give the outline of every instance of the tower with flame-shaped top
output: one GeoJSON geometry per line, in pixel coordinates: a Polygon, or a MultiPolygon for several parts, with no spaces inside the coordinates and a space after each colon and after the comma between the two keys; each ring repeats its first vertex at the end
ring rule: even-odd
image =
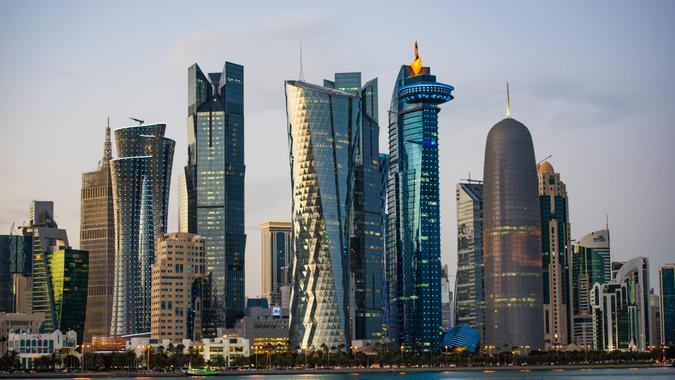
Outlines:
{"type": "Polygon", "coordinates": [[[396,79],[389,114],[390,173],[388,179],[388,207],[386,269],[389,310],[386,322],[387,332],[393,345],[403,351],[427,352],[440,349],[442,332],[440,274],[441,268],[438,133],[438,116],[440,105],[453,99],[453,86],[437,82],[429,67],[423,66],[416,41],[414,48],[415,60],[409,65],[403,65],[396,79]]]}

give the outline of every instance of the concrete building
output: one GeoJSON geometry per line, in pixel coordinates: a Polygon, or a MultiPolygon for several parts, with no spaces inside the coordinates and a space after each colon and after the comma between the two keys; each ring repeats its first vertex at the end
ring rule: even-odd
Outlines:
{"type": "Polygon", "coordinates": [[[253,354],[282,353],[288,352],[289,346],[289,313],[288,309],[277,306],[270,306],[265,303],[253,304],[249,298],[247,305],[245,316],[236,323],[234,330],[236,335],[247,339],[250,345],[250,351],[253,354]]]}
{"type": "Polygon", "coordinates": [[[112,182],[110,168],[110,162],[112,154],[109,120],[106,129],[103,156],[96,170],[82,174],[81,202],[80,213],[80,248],[89,252],[89,263],[90,273],[88,285],[86,315],[84,331],[84,342],[90,343],[92,336],[97,335],[105,336],[110,334],[110,327],[112,312],[113,280],[115,252],[112,182]]]}
{"type": "Polygon", "coordinates": [[[266,221],[260,224],[261,232],[261,253],[262,273],[261,277],[262,287],[262,296],[268,299],[269,304],[286,308],[290,307],[288,303],[284,304],[282,294],[284,286],[290,290],[292,270],[291,262],[292,252],[292,226],[291,222],[277,221],[266,221]]]}
{"type": "Polygon", "coordinates": [[[658,294],[654,294],[652,289],[649,297],[650,317],[651,324],[650,329],[649,345],[654,346],[658,346],[662,344],[661,321],[661,311],[660,309],[661,305],[660,298],[658,294]]]}
{"type": "Polygon", "coordinates": [[[44,313],[10,313],[0,312],[0,358],[7,352],[7,340],[10,333],[36,333],[41,332],[44,319],[44,313]]]}
{"type": "Polygon", "coordinates": [[[59,330],[49,333],[10,333],[7,340],[8,350],[17,352],[19,360],[23,368],[30,369],[34,368],[33,362],[38,358],[56,353],[62,350],[67,350],[74,351],[78,345],[77,333],[71,330],[63,333],[59,330]]]}
{"type": "Polygon", "coordinates": [[[151,326],[151,337],[155,339],[168,339],[175,342],[185,339],[200,339],[202,334],[203,289],[205,278],[205,242],[203,237],[183,232],[166,233],[157,239],[155,262],[152,267],[151,326]]]}
{"type": "Polygon", "coordinates": [[[488,134],[485,151],[483,198],[483,224],[486,334],[484,343],[500,351],[510,351],[513,346],[521,346],[539,350],[544,347],[543,289],[541,249],[541,219],[534,149],[531,135],[527,127],[511,117],[507,88],[507,116],[493,127],[488,134]]]}
{"type": "Polygon", "coordinates": [[[544,330],[545,346],[550,349],[554,346],[572,343],[570,334],[573,317],[571,304],[572,298],[570,285],[571,281],[571,245],[568,200],[565,183],[561,181],[560,174],[555,172],[553,166],[546,160],[537,165],[541,217],[542,249],[542,263],[544,330]]]}

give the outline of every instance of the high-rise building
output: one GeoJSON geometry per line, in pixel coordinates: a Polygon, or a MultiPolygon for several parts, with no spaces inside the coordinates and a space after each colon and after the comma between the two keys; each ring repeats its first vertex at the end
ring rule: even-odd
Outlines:
{"type": "Polygon", "coordinates": [[[114,131],[118,158],[110,159],[114,210],[115,240],[115,258],[111,326],[111,335],[124,335],[150,332],[151,325],[151,267],[154,262],[155,239],[166,232],[171,171],[175,142],[164,136],[166,124],[146,124],[119,128],[114,131]]]}
{"type": "Polygon", "coordinates": [[[482,237],[483,221],[483,185],[482,181],[467,180],[457,184],[456,190],[457,218],[457,271],[455,285],[455,325],[460,326],[468,326],[479,332],[483,339],[485,334],[484,323],[484,274],[482,237]]]}
{"type": "Polygon", "coordinates": [[[485,342],[499,351],[510,351],[513,346],[535,349],[544,348],[544,328],[542,298],[541,223],[537,176],[532,139],[527,127],[511,117],[507,89],[507,117],[493,126],[488,135],[485,149],[483,203],[483,220],[485,304],[485,342]]]}
{"type": "Polygon", "coordinates": [[[392,343],[397,349],[419,352],[428,352],[440,349],[442,336],[440,275],[441,265],[438,136],[438,116],[440,105],[453,99],[453,86],[437,82],[429,67],[424,67],[415,43],[415,60],[409,65],[402,66],[396,79],[389,114],[389,164],[386,273],[388,296],[388,334],[392,343]]]}
{"type": "Polygon", "coordinates": [[[103,157],[95,171],[82,173],[80,240],[80,248],[89,252],[89,265],[90,271],[88,284],[87,307],[84,334],[84,342],[90,342],[93,335],[107,336],[110,334],[110,326],[111,322],[115,255],[115,249],[112,182],[110,168],[110,161],[112,157],[112,151],[109,120],[106,129],[103,157]]]}
{"type": "Polygon", "coordinates": [[[443,265],[441,272],[441,308],[442,318],[441,316],[442,330],[445,332],[449,330],[453,325],[453,293],[450,287],[450,283],[448,275],[448,265],[443,265]]]}
{"type": "Polygon", "coordinates": [[[260,224],[261,231],[262,291],[263,297],[267,298],[269,304],[286,308],[290,305],[284,305],[282,294],[285,288],[291,286],[292,264],[291,260],[292,252],[292,224],[289,222],[275,221],[267,221],[260,224]]]}
{"type": "Polygon", "coordinates": [[[657,346],[661,345],[662,340],[661,329],[661,323],[660,298],[658,294],[654,294],[654,289],[652,288],[650,292],[649,300],[650,318],[651,323],[650,330],[649,344],[652,346],[657,346]]]}
{"type": "Polygon", "coordinates": [[[617,273],[615,282],[625,284],[628,292],[627,296],[635,306],[637,310],[635,318],[636,324],[637,334],[631,338],[639,351],[646,351],[649,343],[651,325],[653,324],[651,320],[649,294],[650,294],[649,265],[649,260],[645,257],[636,257],[624,263],[617,273]]]}
{"type": "Polygon", "coordinates": [[[570,283],[571,279],[571,243],[567,193],[565,183],[561,181],[560,174],[555,172],[549,161],[545,160],[537,165],[541,217],[542,267],[543,291],[544,335],[546,346],[550,348],[556,345],[571,343],[570,335],[572,318],[570,283]]]}
{"type": "Polygon", "coordinates": [[[17,299],[16,288],[21,278],[29,278],[32,271],[32,240],[30,236],[16,235],[0,235],[0,312],[6,312],[11,313],[18,312],[17,307],[18,300],[17,299]]]}
{"type": "Polygon", "coordinates": [[[333,81],[324,80],[324,86],[360,96],[360,128],[357,132],[354,165],[354,187],[351,212],[353,232],[351,233],[350,252],[350,282],[352,338],[358,340],[373,340],[382,338],[382,305],[383,259],[384,253],[382,227],[382,209],[380,189],[380,180],[378,108],[378,87],[377,78],[371,80],[361,87],[361,72],[350,73],[336,73],[333,81]]]}
{"type": "Polygon", "coordinates": [[[177,232],[165,234],[157,239],[156,260],[152,267],[152,286],[151,337],[157,339],[167,339],[175,342],[184,339],[196,340],[201,339],[202,297],[205,267],[205,243],[202,237],[188,233],[177,232]]]}
{"type": "Polygon", "coordinates": [[[52,252],[60,247],[70,248],[65,230],[59,229],[54,217],[54,205],[52,201],[33,201],[30,205],[28,226],[22,226],[23,235],[32,237],[32,273],[30,280],[31,307],[26,307],[31,313],[44,312],[45,318],[43,326],[47,333],[58,328],[58,321],[54,320],[52,290],[48,287],[50,283],[50,270],[49,265],[52,252]]]}
{"type": "Polygon", "coordinates": [[[572,254],[572,276],[571,280],[573,321],[572,343],[587,349],[592,348],[594,344],[593,335],[594,326],[590,301],[590,291],[595,283],[606,284],[611,280],[610,263],[610,236],[608,228],[587,234],[574,244],[572,254]]]}
{"type": "Polygon", "coordinates": [[[290,322],[291,349],[307,349],[324,345],[342,350],[349,347],[351,337],[349,315],[349,271],[351,219],[351,202],[353,194],[355,146],[360,120],[360,97],[351,93],[297,81],[285,81],[291,173],[293,246],[293,286],[291,299],[290,322]]]}
{"type": "Polygon", "coordinates": [[[226,327],[231,328],[244,313],[244,275],[246,235],[244,225],[244,178],[245,174],[244,155],[244,67],[226,61],[222,73],[209,73],[207,77],[195,63],[188,70],[188,163],[185,169],[187,196],[187,231],[204,237],[206,250],[206,277],[208,282],[204,302],[204,314],[203,327],[205,336],[214,337],[217,328],[226,327]]]}
{"type": "Polygon", "coordinates": [[[74,330],[77,334],[78,342],[82,342],[84,330],[88,285],[89,268],[87,251],[78,250],[62,246],[55,246],[37,257],[42,263],[42,273],[33,277],[33,308],[35,312],[45,313],[45,331],[63,331],[74,330]]]}
{"type": "Polygon", "coordinates": [[[662,343],[666,345],[675,345],[675,263],[661,265],[658,270],[659,280],[659,285],[661,301],[661,331],[662,343]]]}
{"type": "Polygon", "coordinates": [[[178,192],[179,196],[178,209],[178,232],[189,232],[189,220],[188,216],[189,212],[189,208],[188,204],[189,200],[188,193],[188,188],[185,173],[180,173],[178,180],[178,192]]]}

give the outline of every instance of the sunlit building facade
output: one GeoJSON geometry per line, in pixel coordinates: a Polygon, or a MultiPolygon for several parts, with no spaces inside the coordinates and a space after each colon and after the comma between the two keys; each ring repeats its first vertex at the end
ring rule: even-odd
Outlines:
{"type": "Polygon", "coordinates": [[[350,344],[349,293],[351,199],[353,195],[355,142],[359,130],[360,96],[338,90],[297,81],[285,81],[291,173],[293,245],[294,249],[293,266],[293,284],[290,315],[290,344],[292,348],[307,349],[324,345],[344,350],[350,344]]]}
{"type": "Polygon", "coordinates": [[[441,270],[438,127],[438,116],[440,105],[452,100],[453,86],[437,82],[429,67],[424,67],[415,43],[415,60],[409,65],[403,65],[396,78],[389,114],[389,140],[390,164],[389,169],[386,274],[388,297],[388,334],[392,344],[397,349],[416,352],[428,352],[440,349],[442,335],[440,274],[441,270]]]}
{"type": "Polygon", "coordinates": [[[111,328],[111,335],[124,335],[150,332],[151,324],[151,268],[154,261],[155,239],[166,232],[171,171],[175,144],[173,140],[164,137],[166,125],[162,124],[149,124],[119,128],[114,131],[118,158],[110,159],[113,196],[115,235],[115,256],[111,328]]]}
{"type": "Polygon", "coordinates": [[[110,129],[109,124],[106,128],[103,156],[96,170],[82,174],[80,229],[80,248],[89,252],[89,265],[90,271],[88,284],[87,307],[84,335],[84,342],[90,342],[93,335],[106,336],[110,334],[110,330],[112,311],[114,260],[115,256],[112,182],[110,168],[110,161],[112,157],[112,151],[110,129]]]}
{"type": "Polygon", "coordinates": [[[187,231],[204,237],[206,246],[206,276],[208,283],[205,295],[203,329],[206,337],[214,337],[218,327],[233,327],[236,320],[244,314],[244,273],[246,236],[244,226],[244,67],[226,61],[222,72],[205,75],[196,63],[188,69],[188,164],[185,168],[187,194],[187,231]]]}
{"type": "Polygon", "coordinates": [[[546,160],[537,165],[541,217],[542,245],[542,269],[543,291],[544,335],[546,347],[551,348],[558,345],[571,343],[570,335],[572,319],[571,296],[570,286],[571,278],[571,243],[567,193],[565,183],[561,181],[560,174],[555,172],[552,165],[546,160]]]}
{"type": "Polygon", "coordinates": [[[485,149],[483,200],[483,222],[485,301],[485,343],[499,350],[510,350],[514,346],[536,349],[544,348],[544,324],[542,298],[541,226],[537,176],[534,151],[531,135],[526,126],[512,118],[507,111],[507,117],[493,126],[488,135],[485,149]]]}
{"type": "Polygon", "coordinates": [[[457,270],[455,286],[455,324],[459,326],[468,326],[478,331],[484,337],[484,295],[483,285],[484,279],[483,268],[482,222],[483,203],[482,199],[483,185],[481,181],[468,180],[459,183],[456,188],[457,230],[457,270]]]}

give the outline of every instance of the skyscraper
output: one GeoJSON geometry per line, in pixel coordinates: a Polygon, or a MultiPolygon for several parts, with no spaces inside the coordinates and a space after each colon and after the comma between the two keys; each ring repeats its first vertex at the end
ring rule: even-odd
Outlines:
{"type": "Polygon", "coordinates": [[[661,301],[661,331],[662,343],[668,345],[675,345],[675,263],[661,265],[658,270],[659,278],[659,285],[661,301]]]}
{"type": "Polygon", "coordinates": [[[442,338],[440,272],[441,268],[438,137],[438,116],[440,105],[453,99],[453,86],[437,82],[429,67],[423,66],[415,43],[415,60],[409,65],[402,66],[396,79],[389,114],[389,134],[390,172],[389,176],[386,274],[389,305],[388,332],[393,345],[402,350],[420,352],[434,351],[440,348],[442,338]]]}
{"type": "Polygon", "coordinates": [[[113,280],[115,252],[112,182],[110,168],[110,162],[112,154],[109,120],[106,130],[103,156],[96,170],[82,173],[80,240],[80,248],[89,252],[89,276],[87,298],[87,308],[84,332],[84,342],[90,342],[93,335],[106,336],[110,334],[110,329],[112,312],[113,280]]]}
{"type": "Polygon", "coordinates": [[[336,73],[333,81],[324,80],[324,86],[360,96],[360,126],[356,138],[354,166],[354,187],[351,212],[353,229],[350,245],[350,294],[352,331],[353,339],[379,339],[382,335],[382,303],[383,259],[382,210],[380,188],[378,104],[378,87],[377,78],[371,80],[361,87],[361,72],[350,73],[336,73]]]}
{"type": "Polygon", "coordinates": [[[636,257],[624,263],[619,270],[614,281],[625,284],[627,291],[627,297],[634,305],[637,311],[635,317],[635,324],[637,332],[632,338],[633,342],[638,350],[643,351],[647,350],[651,333],[650,328],[652,324],[650,310],[649,294],[650,290],[649,269],[649,260],[645,257],[636,257]]]}
{"type": "Polygon", "coordinates": [[[539,195],[541,215],[543,300],[544,326],[544,338],[548,347],[561,344],[567,344],[571,342],[570,335],[572,319],[572,310],[570,306],[572,301],[570,289],[571,245],[567,192],[565,184],[560,179],[560,174],[555,172],[551,164],[546,160],[537,165],[537,169],[539,185],[539,195]]]}
{"type": "Polygon", "coordinates": [[[443,265],[441,272],[441,308],[442,318],[441,316],[442,329],[444,332],[449,330],[453,325],[453,293],[450,287],[448,269],[448,265],[443,265]]]}
{"type": "Polygon", "coordinates": [[[267,221],[260,224],[261,231],[262,291],[263,297],[267,298],[269,304],[288,308],[289,304],[284,304],[284,292],[290,291],[292,272],[291,261],[292,251],[292,226],[291,222],[267,221]]]}
{"type": "Polygon", "coordinates": [[[152,288],[151,337],[158,339],[168,339],[175,342],[179,342],[183,339],[199,340],[201,336],[202,295],[205,267],[204,252],[204,239],[199,236],[187,233],[178,232],[165,234],[157,239],[156,261],[152,266],[152,288]]]}
{"type": "Polygon", "coordinates": [[[654,293],[653,287],[650,292],[649,300],[650,318],[651,323],[650,330],[649,344],[653,346],[658,346],[662,343],[661,324],[661,313],[660,308],[661,304],[659,295],[654,293]]]}
{"type": "Polygon", "coordinates": [[[572,259],[572,277],[571,282],[572,294],[573,326],[572,343],[590,349],[593,345],[593,319],[590,301],[591,289],[595,283],[606,284],[611,280],[610,267],[610,236],[608,228],[587,234],[573,246],[572,259]]]}
{"type": "Polygon", "coordinates": [[[360,114],[360,100],[358,95],[298,81],[285,81],[291,173],[293,241],[294,252],[293,263],[293,284],[290,315],[291,349],[327,346],[342,350],[349,346],[351,336],[349,317],[349,267],[351,219],[351,200],[353,195],[355,146],[359,130],[360,114]]]}
{"type": "Polygon", "coordinates": [[[236,320],[244,315],[244,273],[246,237],[244,227],[244,67],[226,61],[222,73],[209,73],[207,78],[196,63],[188,69],[188,164],[185,168],[187,195],[187,231],[204,237],[206,246],[206,276],[208,283],[204,303],[204,314],[203,327],[205,336],[214,337],[218,327],[233,327],[236,320]]]}
{"type": "Polygon", "coordinates": [[[484,276],[482,236],[483,222],[483,182],[468,180],[459,183],[456,188],[457,216],[457,272],[455,286],[455,324],[468,326],[478,331],[483,339],[485,334],[484,323],[484,276]]]}
{"type": "Polygon", "coordinates": [[[147,124],[119,128],[114,131],[118,158],[110,160],[113,195],[115,235],[115,256],[111,332],[112,336],[150,332],[151,267],[154,262],[155,239],[166,232],[171,171],[175,142],[164,136],[165,124],[147,124]]]}
{"type": "Polygon", "coordinates": [[[532,139],[527,127],[510,116],[507,87],[507,117],[493,126],[488,135],[485,149],[483,206],[484,228],[483,232],[484,250],[485,302],[486,331],[485,342],[500,351],[510,351],[512,346],[524,347],[533,349],[544,348],[544,327],[542,301],[541,223],[536,169],[532,139]]]}
{"type": "Polygon", "coordinates": [[[10,313],[17,312],[17,304],[16,295],[14,291],[18,277],[30,277],[32,270],[32,240],[30,236],[16,235],[0,235],[0,312],[6,312],[10,313]]]}

